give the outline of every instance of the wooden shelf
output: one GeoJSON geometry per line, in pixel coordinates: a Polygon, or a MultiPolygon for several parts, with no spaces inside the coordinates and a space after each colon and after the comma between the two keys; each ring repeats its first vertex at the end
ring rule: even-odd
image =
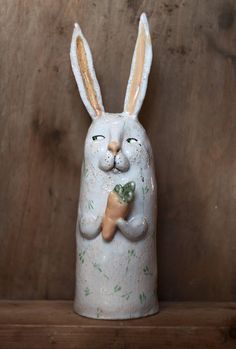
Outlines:
{"type": "Polygon", "coordinates": [[[0,349],[7,349],[45,349],[49,348],[84,349],[102,349],[111,348],[118,349],[179,348],[183,349],[192,348],[236,348],[236,303],[161,303],[161,309],[159,314],[148,318],[125,321],[112,321],[94,320],[81,317],[72,312],[72,301],[0,301],[0,349]]]}

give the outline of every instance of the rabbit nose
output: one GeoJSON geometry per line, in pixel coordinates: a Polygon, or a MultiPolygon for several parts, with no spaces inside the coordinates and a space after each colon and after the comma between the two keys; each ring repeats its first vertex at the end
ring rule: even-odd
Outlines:
{"type": "Polygon", "coordinates": [[[109,150],[111,151],[113,155],[115,155],[119,152],[120,148],[120,144],[117,142],[113,141],[109,143],[108,146],[108,150],[109,150]]]}

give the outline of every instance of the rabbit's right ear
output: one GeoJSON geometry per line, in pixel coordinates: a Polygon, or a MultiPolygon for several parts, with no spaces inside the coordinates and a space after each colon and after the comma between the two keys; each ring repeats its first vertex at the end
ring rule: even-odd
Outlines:
{"type": "Polygon", "coordinates": [[[72,69],[79,89],[80,95],[85,106],[88,112],[93,119],[97,117],[101,116],[104,111],[100,89],[96,76],[95,71],[93,66],[93,62],[91,52],[88,44],[78,24],[76,22],[72,37],[70,52],[70,56],[72,69]]]}

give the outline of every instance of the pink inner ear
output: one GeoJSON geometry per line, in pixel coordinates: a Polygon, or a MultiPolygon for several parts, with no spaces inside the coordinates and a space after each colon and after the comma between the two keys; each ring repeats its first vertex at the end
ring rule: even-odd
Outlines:
{"type": "Polygon", "coordinates": [[[77,57],[78,63],[83,81],[87,97],[88,97],[89,101],[95,112],[97,116],[101,116],[102,112],[101,108],[98,102],[97,95],[94,88],[93,80],[90,73],[88,65],[88,63],[83,41],[81,37],[79,36],[78,36],[76,41],[77,49],[77,57]]]}
{"type": "Polygon", "coordinates": [[[132,78],[129,94],[129,99],[127,107],[127,112],[131,114],[134,112],[134,111],[138,96],[140,92],[140,87],[142,79],[144,66],[145,56],[146,37],[145,32],[143,25],[142,24],[141,30],[139,33],[135,54],[135,64],[133,72],[133,80],[132,78]]]}

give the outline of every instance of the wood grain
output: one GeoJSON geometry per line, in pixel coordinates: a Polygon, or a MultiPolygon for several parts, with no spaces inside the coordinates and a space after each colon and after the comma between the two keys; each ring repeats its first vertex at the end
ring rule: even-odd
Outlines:
{"type": "Polygon", "coordinates": [[[141,349],[162,348],[184,349],[193,348],[235,348],[236,340],[235,332],[236,318],[236,303],[161,303],[161,312],[157,315],[142,319],[123,321],[110,321],[94,320],[81,317],[73,313],[71,301],[0,301],[0,349],[13,349],[60,348],[75,349],[84,348],[88,349],[113,348],[141,349]]]}
{"type": "Polygon", "coordinates": [[[79,21],[91,48],[106,110],[116,112],[122,110],[132,56],[137,34],[139,16],[144,10],[149,18],[154,57],[147,95],[140,115],[154,148],[158,182],[158,201],[159,207],[158,230],[159,295],[162,300],[236,300],[236,294],[236,214],[236,120],[235,116],[236,104],[235,92],[236,88],[236,26],[235,15],[236,5],[234,1],[180,0],[98,0],[47,0],[2,0],[0,10],[1,33],[0,78],[0,292],[0,298],[45,299],[72,299],[74,292],[75,241],[75,229],[82,157],[84,140],[90,120],[81,102],[70,66],[69,57],[70,41],[74,22],[79,21]]]}

